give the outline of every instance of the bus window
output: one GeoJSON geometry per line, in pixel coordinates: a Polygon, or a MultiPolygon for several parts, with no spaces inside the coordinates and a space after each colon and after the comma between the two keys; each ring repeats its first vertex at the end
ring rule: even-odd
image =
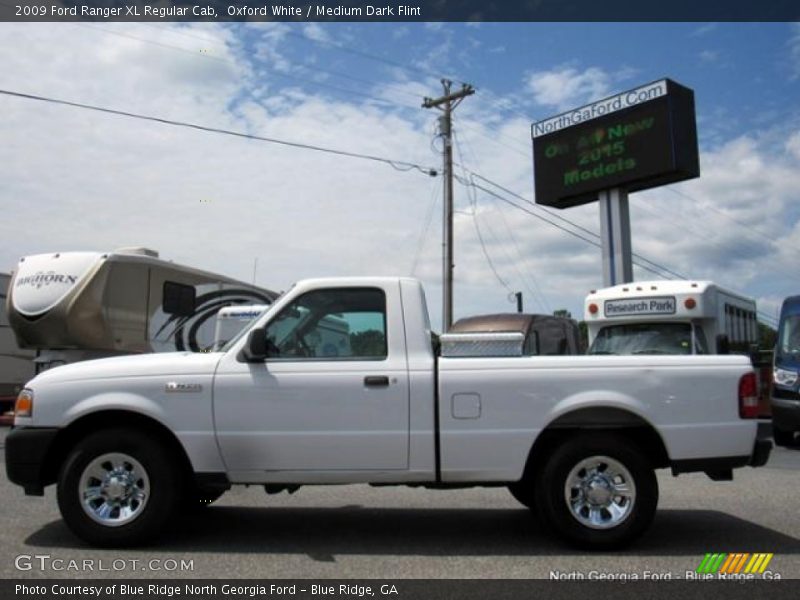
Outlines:
{"type": "MultiPolygon", "coordinates": [[[[692,326],[687,323],[637,323],[608,326],[601,329],[589,350],[589,354],[610,354],[619,355],[642,354],[668,354],[677,355],[692,354],[692,326]]],[[[701,352],[699,346],[696,351],[701,352]]]]}

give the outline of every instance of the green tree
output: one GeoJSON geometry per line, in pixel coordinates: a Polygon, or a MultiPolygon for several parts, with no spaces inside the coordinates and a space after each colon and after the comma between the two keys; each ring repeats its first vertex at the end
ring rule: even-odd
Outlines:
{"type": "Polygon", "coordinates": [[[771,327],[759,321],[758,324],[758,332],[759,348],[762,350],[771,350],[775,347],[777,339],[777,331],[771,327]]]}
{"type": "Polygon", "coordinates": [[[370,357],[387,355],[385,335],[381,332],[377,330],[367,330],[359,332],[350,333],[350,344],[353,356],[363,356],[370,357]]]}

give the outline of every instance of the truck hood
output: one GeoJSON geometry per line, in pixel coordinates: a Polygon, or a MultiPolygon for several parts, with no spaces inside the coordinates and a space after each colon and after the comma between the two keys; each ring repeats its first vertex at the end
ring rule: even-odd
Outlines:
{"type": "Polygon", "coordinates": [[[48,384],[89,380],[180,375],[212,375],[224,353],[207,353],[175,352],[173,353],[160,353],[125,356],[84,361],[56,367],[37,375],[29,384],[33,386],[39,383],[48,384]]]}

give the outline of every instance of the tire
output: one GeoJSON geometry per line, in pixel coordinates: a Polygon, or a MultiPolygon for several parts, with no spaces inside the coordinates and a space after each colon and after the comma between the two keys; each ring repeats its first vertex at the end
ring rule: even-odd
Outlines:
{"type": "Polygon", "coordinates": [[[508,485],[508,489],[512,496],[521,504],[531,510],[535,510],[536,506],[535,497],[533,493],[531,482],[527,479],[523,479],[508,485]]]}
{"type": "Polygon", "coordinates": [[[66,524],[79,538],[95,546],[110,547],[125,547],[143,544],[152,540],[166,527],[176,511],[181,493],[179,481],[183,481],[181,470],[176,462],[169,458],[171,453],[164,445],[151,437],[129,429],[111,429],[92,434],[80,441],[70,452],[59,473],[57,491],[59,509],[66,524]]]}
{"type": "Polygon", "coordinates": [[[652,522],[658,501],[658,486],[654,471],[641,449],[624,437],[608,433],[586,433],[569,438],[556,448],[550,458],[537,472],[533,491],[541,522],[570,544],[581,548],[603,550],[620,548],[640,536],[652,522]]]}
{"type": "Polygon", "coordinates": [[[794,445],[794,431],[788,431],[777,428],[773,425],[773,440],[777,446],[789,447],[794,445]]]}

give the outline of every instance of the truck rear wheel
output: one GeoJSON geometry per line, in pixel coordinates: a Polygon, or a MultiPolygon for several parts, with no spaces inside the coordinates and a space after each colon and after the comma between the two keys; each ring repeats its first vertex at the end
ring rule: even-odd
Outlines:
{"type": "Polygon", "coordinates": [[[581,547],[596,549],[611,549],[621,547],[641,535],[650,524],[654,516],[658,499],[658,487],[654,470],[638,447],[619,435],[598,433],[573,436],[561,444],[538,472],[533,490],[542,522],[571,544],[581,547]]]}
{"type": "Polygon", "coordinates": [[[58,504],[64,521],[77,536],[93,545],[119,547],[137,545],[149,541],[162,531],[176,510],[180,493],[178,482],[182,480],[178,466],[170,457],[168,450],[158,441],[128,429],[113,429],[92,434],[78,443],[69,454],[60,471],[57,490],[58,504]]]}

